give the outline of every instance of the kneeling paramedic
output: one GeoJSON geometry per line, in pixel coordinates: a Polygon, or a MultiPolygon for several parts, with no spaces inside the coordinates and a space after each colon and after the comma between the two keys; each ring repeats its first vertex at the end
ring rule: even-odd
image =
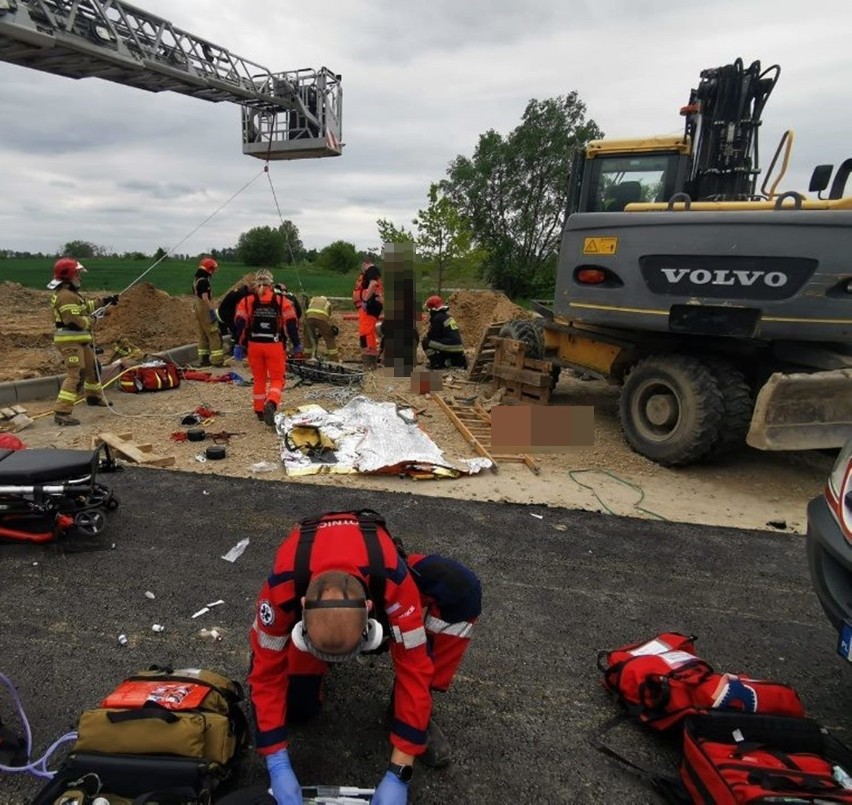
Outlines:
{"type": "Polygon", "coordinates": [[[474,573],[456,561],[436,555],[403,554],[389,534],[381,516],[370,510],[328,513],[298,523],[279,546],[273,569],[258,597],[255,621],[251,630],[252,663],[248,678],[257,726],[257,749],[265,757],[277,805],[297,805],[302,802],[301,789],[288,757],[288,724],[316,716],[322,700],[322,681],[330,663],[342,662],[387,646],[394,665],[395,678],[390,715],[391,763],[373,796],[373,805],[405,805],[415,758],[437,768],[450,763],[450,749],[445,737],[432,719],[432,692],[447,690],[468,647],[473,626],[481,611],[481,587],[474,573]]]}

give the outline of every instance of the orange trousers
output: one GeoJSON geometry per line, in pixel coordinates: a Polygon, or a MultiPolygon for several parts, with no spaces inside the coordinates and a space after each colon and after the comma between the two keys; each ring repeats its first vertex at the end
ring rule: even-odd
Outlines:
{"type": "Polygon", "coordinates": [[[378,341],[376,333],[376,327],[379,319],[367,313],[363,305],[358,310],[358,325],[359,343],[364,354],[378,354],[378,341]]]}
{"type": "Polygon", "coordinates": [[[265,342],[255,341],[249,342],[247,356],[248,361],[253,377],[253,410],[257,413],[262,412],[267,401],[271,401],[278,407],[280,403],[286,375],[286,357],[283,342],[265,342]]]}

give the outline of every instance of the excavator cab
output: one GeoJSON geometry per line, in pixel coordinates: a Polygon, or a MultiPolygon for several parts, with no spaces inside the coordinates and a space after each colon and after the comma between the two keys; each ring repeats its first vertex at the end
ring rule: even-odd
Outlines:
{"type": "Polygon", "coordinates": [[[577,185],[569,187],[569,212],[623,212],[628,204],[666,201],[674,194],[682,191],[689,167],[690,143],[680,137],[655,137],[650,139],[592,141],[580,155],[572,172],[572,180],[576,179],[577,185]]]}

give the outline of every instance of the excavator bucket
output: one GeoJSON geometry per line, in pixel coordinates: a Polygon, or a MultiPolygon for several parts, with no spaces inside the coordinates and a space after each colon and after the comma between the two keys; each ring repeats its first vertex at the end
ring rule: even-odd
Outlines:
{"type": "Polygon", "coordinates": [[[842,447],[852,435],[852,368],[813,373],[773,374],[759,392],[746,442],[752,447],[763,450],[801,450],[835,448],[842,447]]]}

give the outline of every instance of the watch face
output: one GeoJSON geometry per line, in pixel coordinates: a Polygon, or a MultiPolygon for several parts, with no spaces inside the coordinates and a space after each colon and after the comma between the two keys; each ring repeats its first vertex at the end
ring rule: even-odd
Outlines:
{"type": "Polygon", "coordinates": [[[413,766],[409,765],[404,765],[391,763],[389,766],[389,771],[398,777],[401,781],[406,783],[411,780],[413,773],[413,766]]]}

